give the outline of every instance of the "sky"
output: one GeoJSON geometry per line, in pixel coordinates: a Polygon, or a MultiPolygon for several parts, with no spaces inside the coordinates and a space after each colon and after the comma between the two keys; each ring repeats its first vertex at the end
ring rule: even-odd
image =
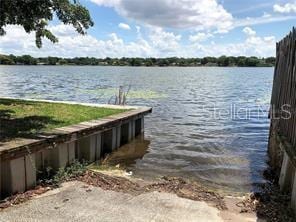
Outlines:
{"type": "Polygon", "coordinates": [[[296,22],[296,0],[80,0],[80,3],[88,8],[95,25],[87,31],[87,35],[83,36],[76,33],[72,26],[62,24],[56,19],[49,23],[49,29],[59,38],[59,43],[54,44],[44,39],[42,49],[38,49],[35,45],[34,33],[27,34],[21,26],[6,26],[7,35],[0,37],[0,54],[12,54],[19,55],[28,54],[38,57],[50,56],[67,57],[87,56],[101,58],[110,57],[114,58],[127,57],[198,57],[227,55],[228,56],[255,56],[262,57],[275,56],[275,49],[276,43],[289,33],[296,22]]]}

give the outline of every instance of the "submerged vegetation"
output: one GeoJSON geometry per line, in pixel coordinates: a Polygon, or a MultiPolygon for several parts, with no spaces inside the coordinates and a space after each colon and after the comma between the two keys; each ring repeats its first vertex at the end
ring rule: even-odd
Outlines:
{"type": "Polygon", "coordinates": [[[138,89],[132,89],[131,86],[123,87],[125,86],[120,86],[119,90],[116,88],[108,87],[110,88],[100,88],[89,90],[80,90],[80,92],[86,94],[91,95],[95,95],[99,98],[104,98],[109,99],[108,103],[110,104],[119,105],[126,105],[127,103],[127,99],[157,99],[166,98],[167,96],[166,94],[159,92],[150,90],[138,89]]]}
{"type": "Polygon", "coordinates": [[[273,57],[264,58],[250,57],[241,56],[237,57],[229,56],[214,57],[194,58],[180,58],[176,57],[166,58],[111,58],[107,57],[107,58],[82,57],[70,58],[48,57],[39,58],[35,58],[29,55],[16,56],[14,55],[0,55],[0,64],[5,65],[78,65],[111,66],[161,66],[159,67],[168,66],[214,66],[229,67],[233,66],[246,67],[269,67],[274,66],[275,62],[275,58],[273,57]]]}

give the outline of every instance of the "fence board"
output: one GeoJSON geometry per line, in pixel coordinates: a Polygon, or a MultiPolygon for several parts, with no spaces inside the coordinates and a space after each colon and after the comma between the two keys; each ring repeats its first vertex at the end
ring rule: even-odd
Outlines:
{"type": "Polygon", "coordinates": [[[271,100],[271,117],[272,121],[275,120],[278,122],[278,133],[286,138],[292,145],[295,150],[296,140],[296,77],[296,32],[295,27],[289,34],[281,41],[276,45],[276,49],[277,53],[273,83],[272,93],[271,100]]]}

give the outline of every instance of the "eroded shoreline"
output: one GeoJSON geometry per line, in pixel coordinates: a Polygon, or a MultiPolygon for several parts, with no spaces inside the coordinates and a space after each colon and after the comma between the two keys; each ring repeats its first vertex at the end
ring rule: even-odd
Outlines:
{"type": "MultiPolygon", "coordinates": [[[[220,211],[226,218],[234,215],[249,218],[251,215],[267,221],[293,221],[293,214],[289,207],[289,200],[288,195],[279,194],[277,186],[273,184],[271,180],[260,193],[247,194],[242,197],[223,195],[217,192],[208,189],[198,183],[175,177],[163,177],[156,181],[147,181],[131,177],[123,171],[119,169],[100,170],[99,168],[94,170],[87,169],[79,174],[66,178],[61,183],[72,181],[78,181],[84,183],[86,187],[96,187],[107,191],[111,191],[121,193],[125,193],[135,197],[149,193],[163,193],[172,194],[184,199],[200,202],[204,202],[220,211]]],[[[19,205],[30,200],[33,201],[36,197],[44,195],[46,192],[55,190],[57,186],[50,184],[43,184],[33,189],[21,194],[14,195],[6,199],[0,203],[0,207],[2,210],[12,206],[19,205]]]]}

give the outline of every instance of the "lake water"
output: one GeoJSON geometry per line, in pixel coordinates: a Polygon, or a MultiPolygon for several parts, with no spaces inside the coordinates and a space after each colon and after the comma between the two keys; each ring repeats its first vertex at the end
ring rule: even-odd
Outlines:
{"type": "MultiPolygon", "coordinates": [[[[27,98],[75,101],[97,103],[106,103],[115,93],[120,85],[131,86],[128,102],[131,105],[144,105],[153,107],[153,113],[145,119],[145,140],[139,139],[133,143],[138,149],[137,154],[131,154],[131,161],[128,161],[128,169],[133,171],[134,176],[154,178],[164,175],[181,176],[190,178],[211,186],[234,191],[248,191],[265,181],[262,176],[262,170],[266,169],[268,133],[269,122],[267,114],[271,91],[273,75],[273,68],[218,68],[196,67],[192,68],[126,67],[88,67],[68,66],[64,67],[46,66],[0,66],[0,95],[22,98],[27,98]]],[[[127,154],[134,151],[126,151],[127,154]]]]}

